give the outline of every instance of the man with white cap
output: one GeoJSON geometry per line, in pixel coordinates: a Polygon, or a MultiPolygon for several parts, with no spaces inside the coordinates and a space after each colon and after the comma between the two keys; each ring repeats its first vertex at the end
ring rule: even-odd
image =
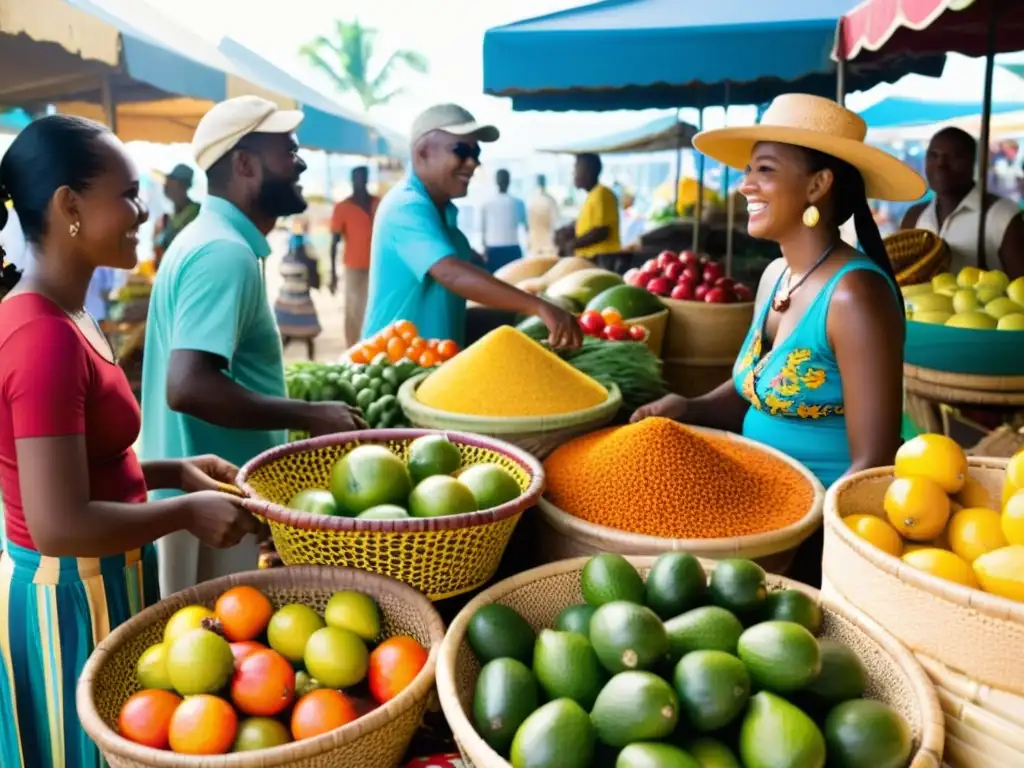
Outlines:
{"type": "MultiPolygon", "coordinates": [[[[209,193],[197,218],[179,233],[165,254],[152,291],[147,325],[143,375],[143,424],[141,454],[149,459],[166,459],[211,453],[239,466],[259,453],[286,442],[288,430],[302,430],[317,435],[348,431],[364,425],[345,404],[297,402],[286,397],[281,341],[262,278],[262,262],[271,252],[266,239],[279,217],[300,213],[307,207],[298,182],[304,169],[294,134],[303,117],[302,112],[281,110],[269,100],[245,95],[217,104],[199,122],[192,145],[196,165],[207,174],[209,193]]],[[[161,590],[164,596],[210,578],[256,567],[259,549],[253,536],[228,551],[205,548],[190,534],[182,532],[158,541],[161,590]]]]}
{"type": "Polygon", "coordinates": [[[372,238],[368,305],[363,326],[363,337],[372,336],[397,320],[411,320],[425,338],[453,339],[461,345],[465,342],[467,299],[496,310],[539,316],[549,328],[551,345],[558,347],[576,347],[583,339],[576,319],[563,309],[501,281],[470,263],[473,253],[466,237],[457,227],[457,210],[452,200],[466,196],[471,178],[480,164],[480,143],[497,141],[500,132],[493,126],[479,124],[468,110],[453,104],[442,104],[428,108],[412,124],[412,167],[410,173],[385,196],[378,207],[372,238]]]}

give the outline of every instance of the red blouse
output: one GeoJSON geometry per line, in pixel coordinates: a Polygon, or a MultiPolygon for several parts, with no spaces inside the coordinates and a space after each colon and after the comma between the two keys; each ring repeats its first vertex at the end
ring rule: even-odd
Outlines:
{"type": "Polygon", "coordinates": [[[24,519],[15,445],[16,439],[86,434],[91,500],[127,502],[145,502],[147,495],[144,477],[133,447],[141,428],[141,412],[123,370],[96,351],[74,323],[60,308],[39,294],[19,294],[0,302],[0,480],[8,541],[20,546],[36,550],[24,519]]]}

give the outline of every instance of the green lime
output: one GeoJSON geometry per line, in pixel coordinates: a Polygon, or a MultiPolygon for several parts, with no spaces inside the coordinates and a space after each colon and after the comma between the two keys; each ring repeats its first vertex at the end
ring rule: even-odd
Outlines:
{"type": "Polygon", "coordinates": [[[478,507],[475,498],[468,487],[455,478],[445,475],[433,475],[420,482],[412,491],[408,498],[409,512],[412,517],[439,517],[463,514],[477,511],[478,507]]]}
{"type": "Polygon", "coordinates": [[[559,614],[554,623],[554,628],[559,631],[566,632],[575,632],[589,638],[589,631],[590,621],[596,610],[594,606],[587,604],[577,604],[568,606],[559,614]]]}
{"type": "Polygon", "coordinates": [[[506,754],[519,727],[538,707],[540,699],[537,682],[530,670],[522,662],[509,658],[502,658],[491,661],[482,668],[476,682],[473,700],[473,717],[477,732],[492,748],[502,754],[506,754]]]}
{"type": "Polygon", "coordinates": [[[471,618],[467,628],[467,640],[482,664],[501,657],[515,658],[527,664],[531,663],[536,637],[534,630],[526,620],[512,608],[498,603],[482,606],[471,618]]]}
{"type": "Polygon", "coordinates": [[[698,762],[690,755],[679,747],[669,744],[653,742],[634,742],[623,749],[619,754],[614,768],[701,768],[698,762]]]}
{"type": "Polygon", "coordinates": [[[752,561],[744,559],[726,559],[717,562],[709,582],[709,593],[712,604],[729,610],[742,620],[750,618],[758,613],[767,597],[766,575],[763,569],[752,561]]]}
{"type": "Polygon", "coordinates": [[[341,459],[334,467],[331,474],[331,490],[340,510],[349,515],[357,515],[370,508],[383,504],[403,505],[407,501],[412,485],[407,467],[396,455],[383,446],[375,445],[364,445],[355,448],[341,459]]]}
{"type": "Polygon", "coordinates": [[[331,492],[324,489],[313,488],[300,491],[289,502],[288,506],[293,509],[308,513],[335,516],[339,514],[336,502],[331,492]]]}
{"type": "Polygon", "coordinates": [[[669,648],[668,638],[664,625],[655,613],[647,607],[624,601],[617,601],[601,605],[594,614],[590,623],[590,641],[602,665],[612,674],[629,670],[643,670],[650,669],[664,660],[669,648]]]}
{"type": "Polygon", "coordinates": [[[669,638],[671,659],[676,660],[693,651],[702,650],[718,650],[735,655],[738,641],[744,630],[742,623],[731,612],[717,606],[701,606],[665,622],[665,627],[669,638]]]}
{"type": "Polygon", "coordinates": [[[492,509],[518,498],[521,494],[521,488],[515,478],[509,471],[497,464],[477,464],[469,467],[459,474],[459,481],[466,485],[473,494],[479,509],[492,509]]]}
{"type": "Polygon", "coordinates": [[[136,667],[136,674],[139,684],[145,689],[174,690],[168,675],[166,664],[166,644],[158,643],[145,650],[138,660],[136,667]]]}
{"type": "Polygon", "coordinates": [[[708,737],[701,737],[685,743],[684,749],[695,758],[700,768],[742,768],[738,758],[727,745],[716,739],[708,737]]]}
{"type": "Polygon", "coordinates": [[[328,626],[318,630],[311,635],[304,650],[303,660],[307,670],[312,677],[328,688],[347,688],[359,684],[366,677],[369,663],[369,653],[363,640],[356,634],[348,630],[328,626]]]}
{"type": "Polygon", "coordinates": [[[769,593],[766,599],[765,608],[765,618],[769,620],[791,621],[802,625],[816,636],[820,633],[823,616],[821,608],[817,602],[806,594],[798,590],[788,589],[769,593]]]}
{"type": "Polygon", "coordinates": [[[367,642],[373,642],[381,633],[381,618],[379,609],[374,599],[364,593],[347,590],[334,593],[329,600],[325,609],[324,618],[327,626],[349,630],[367,642]]]}
{"type": "Polygon", "coordinates": [[[539,684],[549,700],[564,698],[572,699],[588,710],[592,707],[597,695],[607,676],[601,667],[593,648],[584,636],[574,632],[562,632],[544,629],[538,635],[534,650],[533,669],[539,684]]]}
{"type": "Polygon", "coordinates": [[[912,748],[912,738],[910,729],[903,717],[889,706],[879,701],[860,699],[840,703],[832,709],[827,718],[825,728],[825,738],[830,761],[842,768],[902,768],[907,765],[912,748]]]}
{"type": "Polygon", "coordinates": [[[785,621],[768,621],[753,626],[746,630],[738,641],[738,655],[747,667],[754,685],[758,688],[783,694],[797,692],[817,677],[821,669],[821,652],[817,639],[802,625],[785,621]]]}
{"type": "Polygon", "coordinates": [[[357,519],[373,519],[377,520],[394,519],[409,519],[409,514],[405,509],[397,505],[391,504],[383,504],[371,508],[357,515],[357,519]]]}
{"type": "Polygon", "coordinates": [[[586,711],[571,699],[558,699],[542,706],[526,718],[515,734],[510,751],[510,761],[513,768],[589,768],[595,751],[595,732],[586,711]]]}
{"type": "Polygon", "coordinates": [[[688,553],[671,552],[662,555],[656,560],[647,577],[646,584],[646,604],[663,619],[669,619],[699,606],[706,602],[707,588],[707,576],[698,559],[688,553]]]}
{"type": "Polygon", "coordinates": [[[642,671],[630,671],[615,675],[600,692],[591,713],[591,719],[599,739],[604,743],[614,747],[623,747],[636,741],[659,741],[671,735],[675,729],[679,716],[679,701],[676,693],[667,682],[653,673],[642,671]]]}
{"type": "Polygon", "coordinates": [[[739,746],[742,763],[745,768],[824,768],[826,757],[826,746],[822,733],[812,719],[800,709],[784,699],[765,691],[752,696],[740,730],[739,746]]]}
{"type": "Polygon", "coordinates": [[[592,558],[587,562],[581,574],[581,588],[585,601],[591,605],[598,606],[614,601],[623,600],[643,605],[645,597],[645,588],[643,580],[632,564],[621,555],[609,553],[603,553],[592,558]]]}
{"type": "Polygon", "coordinates": [[[750,696],[750,678],[742,661],[734,656],[721,651],[709,650],[691,652],[682,658],[676,666],[673,678],[675,689],[680,699],[681,708],[688,724],[696,731],[706,733],[726,727],[742,712],[750,696]]]}
{"type": "Polygon", "coordinates": [[[222,636],[205,629],[196,629],[182,635],[169,646],[166,655],[166,673],[174,689],[182,696],[216,693],[229,681],[234,671],[234,657],[229,644],[222,636]]]}
{"type": "Polygon", "coordinates": [[[818,675],[807,684],[805,690],[822,702],[833,704],[852,699],[857,699],[863,696],[868,682],[867,670],[857,654],[844,644],[830,640],[819,640],[821,655],[821,669],[818,675]]]}
{"type": "Polygon", "coordinates": [[[314,632],[326,626],[322,618],[310,606],[294,603],[283,606],[273,614],[267,628],[267,637],[270,647],[294,664],[302,663],[307,642],[314,632]]]}
{"type": "Polygon", "coordinates": [[[283,745],[291,742],[291,736],[287,728],[277,720],[267,717],[253,717],[242,721],[238,726],[234,743],[231,749],[231,753],[254,751],[283,745]]]}
{"type": "Polygon", "coordinates": [[[418,483],[427,478],[436,475],[451,475],[458,470],[461,465],[461,455],[458,447],[445,436],[440,434],[433,434],[420,437],[410,443],[408,457],[408,466],[410,474],[414,483],[418,483]]]}

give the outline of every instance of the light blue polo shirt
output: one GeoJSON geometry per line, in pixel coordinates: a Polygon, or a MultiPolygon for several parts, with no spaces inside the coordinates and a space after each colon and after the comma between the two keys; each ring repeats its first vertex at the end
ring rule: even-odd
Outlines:
{"type": "Polygon", "coordinates": [[[429,275],[429,270],[439,261],[451,255],[469,263],[472,251],[469,242],[457,226],[457,207],[449,201],[443,215],[428,195],[423,183],[411,173],[388,192],[380,203],[375,216],[371,244],[371,259],[367,307],[363,325],[363,338],[372,336],[397,320],[413,321],[424,338],[453,339],[461,346],[465,336],[466,300],[448,290],[429,275]]]}
{"type": "Polygon", "coordinates": [[[286,431],[240,430],[222,428],[168,408],[166,384],[168,364],[173,350],[194,350],[214,354],[229,361],[225,374],[247,389],[269,397],[286,397],[282,344],[262,279],[261,262],[271,253],[266,238],[242,212],[223,198],[208,196],[197,218],[176,237],[162,260],[151,295],[145,341],[142,384],[142,436],[140,454],[145,461],[178,458],[211,453],[240,465],[258,454],[287,441],[286,431]]]}

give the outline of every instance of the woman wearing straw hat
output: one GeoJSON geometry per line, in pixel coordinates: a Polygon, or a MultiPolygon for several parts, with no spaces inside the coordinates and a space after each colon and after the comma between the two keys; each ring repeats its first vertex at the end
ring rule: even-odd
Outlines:
{"type": "MultiPolygon", "coordinates": [[[[867,200],[914,201],[926,192],[925,180],[895,157],[864,143],[866,125],[858,115],[829,100],[804,94],[778,96],[757,126],[718,129],[697,134],[693,142],[699,152],[747,174],[739,190],[747,200],[750,236],[778,242],[784,256],[777,268],[766,271],[759,294],[769,297],[759,308],[734,367],[733,378],[708,394],[690,400],[674,394],[638,409],[632,420],[664,415],[688,423],[738,432],[786,453],[807,466],[826,487],[850,472],[891,464],[900,443],[904,325],[902,298],[867,200]],[[853,217],[861,251],[840,240],[839,226],[853,217]]],[[[816,556],[809,552],[796,563],[806,581],[820,580],[820,539],[816,556]]]]}

